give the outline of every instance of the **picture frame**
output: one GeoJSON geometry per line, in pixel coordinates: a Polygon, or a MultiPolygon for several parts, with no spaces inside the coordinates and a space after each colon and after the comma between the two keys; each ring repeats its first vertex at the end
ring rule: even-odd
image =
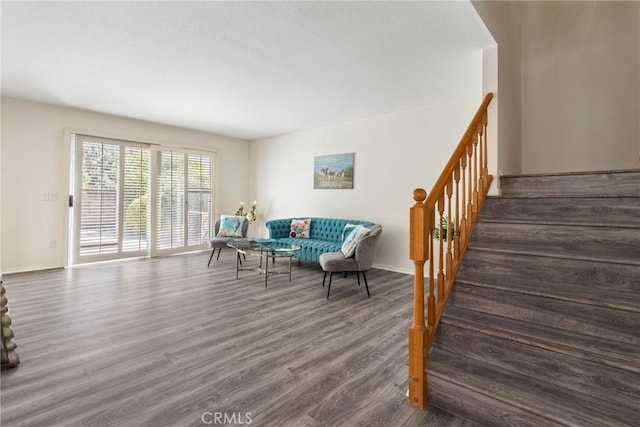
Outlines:
{"type": "Polygon", "coordinates": [[[340,154],[323,155],[314,157],[314,189],[354,189],[354,169],[355,153],[342,153],[340,154]]]}

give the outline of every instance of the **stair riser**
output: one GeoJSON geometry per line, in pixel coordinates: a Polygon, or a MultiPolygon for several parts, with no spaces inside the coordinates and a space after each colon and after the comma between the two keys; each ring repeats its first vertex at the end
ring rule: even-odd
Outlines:
{"type": "Polygon", "coordinates": [[[637,350],[637,345],[601,337],[579,334],[573,332],[509,318],[455,307],[448,304],[441,324],[451,324],[456,326],[520,343],[546,349],[557,353],[591,361],[618,369],[640,374],[640,355],[637,350]]]}
{"type": "Polygon", "coordinates": [[[631,230],[620,228],[610,228],[579,226],[560,226],[529,224],[497,223],[490,223],[482,222],[477,224],[470,242],[471,247],[494,247],[514,250],[529,251],[547,251],[567,257],[595,257],[604,260],[621,258],[622,262],[636,263],[640,265],[640,230],[631,230]]]}
{"type": "Polygon", "coordinates": [[[640,374],[615,368],[541,348],[523,344],[443,322],[440,326],[437,339],[434,346],[453,353],[508,370],[514,373],[518,373],[604,400],[618,404],[640,407],[640,374]]]}
{"type": "Polygon", "coordinates": [[[459,281],[520,292],[551,296],[578,302],[619,308],[632,311],[640,312],[640,266],[568,259],[562,258],[542,257],[468,249],[456,279],[459,281]]]}
{"type": "Polygon", "coordinates": [[[479,221],[485,221],[489,220],[494,222],[513,221],[540,223],[559,223],[593,225],[631,227],[640,228],[640,198],[553,198],[549,199],[539,198],[528,199],[491,197],[486,199],[480,216],[479,221]]]}
{"type": "Polygon", "coordinates": [[[500,178],[501,191],[504,196],[529,197],[569,197],[573,196],[594,197],[602,196],[611,197],[640,196],[640,171],[622,171],[614,173],[565,174],[524,176],[512,177],[504,176],[500,178]]]}
{"type": "MultiPolygon", "coordinates": [[[[631,426],[636,416],[635,407],[604,401],[598,397],[587,395],[524,375],[505,370],[500,367],[482,363],[439,348],[432,349],[429,373],[430,389],[434,391],[433,395],[442,393],[438,388],[440,380],[448,381],[454,385],[463,387],[458,398],[462,401],[480,395],[477,399],[492,398],[495,402],[511,405],[513,414],[525,414],[529,417],[540,416],[536,425],[545,426],[553,421],[574,426],[631,426]]],[[[471,419],[485,418],[493,409],[493,404],[486,408],[471,408],[467,406],[467,410],[474,409],[478,417],[471,415],[471,419]]],[[[456,409],[457,404],[438,401],[438,405],[443,405],[445,410],[451,412],[456,409]]],[[[514,422],[505,425],[520,425],[514,422]]]]}
{"type": "Polygon", "coordinates": [[[554,422],[537,414],[517,408],[503,402],[498,401],[482,394],[470,392],[467,388],[457,385],[436,376],[429,376],[428,391],[430,397],[429,404],[459,417],[471,420],[482,425],[501,427],[517,426],[522,427],[566,427],[566,425],[554,422]]]}
{"type": "Polygon", "coordinates": [[[451,294],[448,304],[457,307],[539,324],[583,334],[607,337],[611,339],[640,344],[640,317],[637,313],[629,312],[553,299],[467,285],[458,282],[455,286],[455,291],[451,294]]]}

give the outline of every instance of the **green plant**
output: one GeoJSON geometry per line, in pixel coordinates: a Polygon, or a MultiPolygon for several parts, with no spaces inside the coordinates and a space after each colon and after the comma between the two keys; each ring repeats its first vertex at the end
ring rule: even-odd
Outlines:
{"type": "Polygon", "coordinates": [[[240,207],[235,211],[234,215],[239,216],[244,216],[244,203],[242,200],[240,203],[240,207]]]}
{"type": "MultiPolygon", "coordinates": [[[[449,224],[446,214],[441,217],[442,240],[447,241],[449,226],[451,230],[451,235],[454,236],[456,232],[454,223],[449,224]]],[[[436,227],[433,231],[432,235],[434,239],[439,240],[440,236],[440,228],[436,227]]]]}

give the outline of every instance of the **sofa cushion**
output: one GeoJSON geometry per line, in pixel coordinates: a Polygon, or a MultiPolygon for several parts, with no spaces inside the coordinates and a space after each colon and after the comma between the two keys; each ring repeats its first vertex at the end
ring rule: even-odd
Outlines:
{"type": "Polygon", "coordinates": [[[365,236],[369,234],[370,229],[365,227],[361,225],[356,225],[349,233],[346,237],[344,241],[341,246],[341,251],[345,258],[348,258],[354,255],[356,248],[358,244],[365,236]]]}
{"type": "Polygon", "coordinates": [[[220,226],[219,230],[216,237],[243,237],[242,232],[243,225],[246,220],[245,216],[225,215],[221,215],[220,226]]]}
{"type": "Polygon", "coordinates": [[[293,238],[310,238],[311,219],[291,219],[291,227],[289,236],[293,238]]]}
{"type": "Polygon", "coordinates": [[[301,259],[318,262],[320,254],[328,252],[340,252],[340,244],[335,242],[330,242],[321,240],[313,239],[285,238],[279,238],[278,242],[299,246],[300,250],[296,251],[295,257],[301,259]]]}

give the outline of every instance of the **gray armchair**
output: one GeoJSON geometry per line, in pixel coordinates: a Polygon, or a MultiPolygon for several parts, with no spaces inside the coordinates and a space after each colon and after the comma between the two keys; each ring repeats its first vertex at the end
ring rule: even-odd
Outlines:
{"type": "MultiPolygon", "coordinates": [[[[230,241],[234,239],[234,237],[213,237],[209,242],[209,247],[213,249],[208,263],[209,268],[212,258],[218,249],[218,254],[215,260],[218,260],[220,255],[221,249],[229,247],[226,245],[230,241]]],[[[241,234],[242,234],[242,238],[246,238],[247,232],[248,232],[249,222],[245,220],[243,224],[241,234]]],[[[215,222],[214,229],[214,236],[217,236],[219,231],[220,225],[220,218],[215,222]]]]}
{"type": "Polygon", "coordinates": [[[382,233],[382,226],[377,224],[371,227],[371,232],[360,241],[357,246],[353,257],[345,258],[342,252],[334,252],[321,254],[319,260],[321,266],[324,271],[323,286],[324,288],[327,274],[329,273],[329,280],[327,298],[329,298],[333,273],[338,272],[346,273],[349,272],[356,272],[358,283],[360,286],[360,273],[362,273],[368,297],[370,296],[366,275],[366,271],[372,268],[373,262],[377,249],[378,243],[382,233]]]}

